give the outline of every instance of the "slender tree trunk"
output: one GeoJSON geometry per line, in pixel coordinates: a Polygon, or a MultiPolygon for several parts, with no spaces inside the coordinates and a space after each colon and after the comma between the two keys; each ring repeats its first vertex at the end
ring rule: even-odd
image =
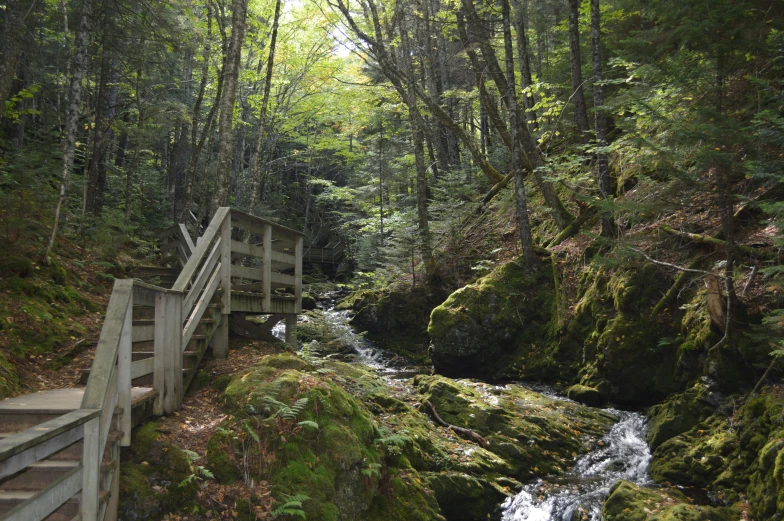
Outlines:
{"type": "Polygon", "coordinates": [[[86,211],[96,216],[100,215],[102,208],[103,193],[106,181],[105,154],[105,136],[107,129],[107,106],[108,102],[107,89],[111,66],[111,60],[109,48],[110,17],[105,4],[103,10],[103,28],[101,42],[101,64],[100,68],[97,94],[94,100],[95,114],[92,153],[90,158],[87,194],[85,203],[86,211]]]}
{"type": "MultiPolygon", "coordinates": [[[[540,169],[544,166],[544,161],[530,132],[522,117],[514,119],[517,126],[516,132],[520,153],[524,153],[526,160],[525,165],[534,176],[535,181],[551,211],[553,217],[560,229],[564,229],[571,222],[572,217],[562,204],[552,184],[544,179],[540,169]]],[[[481,26],[482,22],[477,13],[471,0],[463,0],[462,4],[466,15],[465,19],[470,22],[474,30],[487,69],[500,94],[510,91],[510,83],[502,70],[486,29],[481,26]]],[[[505,96],[508,111],[513,109],[507,104],[517,97],[512,98],[505,96]]],[[[518,104],[515,109],[518,113],[522,112],[518,104]]],[[[458,28],[460,25],[460,18],[458,18],[458,28]]],[[[514,65],[514,59],[512,55],[512,65],[514,65]]]]}
{"type": "Polygon", "coordinates": [[[216,99],[203,126],[201,136],[198,138],[199,120],[209,75],[209,65],[211,54],[212,26],[213,19],[212,10],[208,3],[207,8],[207,35],[204,46],[200,85],[199,90],[192,113],[190,145],[191,156],[187,167],[183,175],[183,187],[178,205],[180,213],[177,220],[181,223],[188,223],[188,216],[193,198],[193,187],[195,172],[204,143],[222,93],[222,71],[218,73],[218,83],[216,99]]]}
{"type": "Polygon", "coordinates": [[[277,0],[275,10],[271,35],[262,103],[256,142],[250,161],[251,178],[251,190],[248,211],[253,215],[255,207],[261,196],[264,182],[261,162],[263,146],[265,137],[264,133],[266,125],[268,104],[271,90],[271,85],[275,54],[279,20],[282,4],[282,0],[277,0]]]}
{"type": "MultiPolygon", "coordinates": [[[[601,31],[600,0],[591,0],[592,62],[593,66],[594,86],[593,84],[596,135],[596,145],[601,148],[607,146],[607,117],[603,110],[605,98],[603,80],[603,69],[601,45],[601,31]]],[[[598,176],[598,181],[601,199],[606,200],[610,199],[613,194],[610,175],[608,157],[606,152],[600,150],[596,156],[598,176]]],[[[601,215],[602,236],[611,237],[615,235],[615,229],[611,213],[604,211],[601,215]]]]}
{"type": "MultiPolygon", "coordinates": [[[[521,83],[524,90],[529,89],[533,84],[530,61],[529,46],[526,31],[527,25],[526,20],[527,0],[515,0],[515,11],[514,24],[517,38],[518,60],[520,65],[521,83]]],[[[537,128],[537,116],[534,109],[535,103],[533,93],[529,90],[523,94],[522,102],[525,109],[526,120],[532,128],[537,128]]]]}
{"type": "Polygon", "coordinates": [[[42,264],[49,265],[50,261],[49,256],[56,240],[61,211],[66,198],[71,173],[74,161],[74,155],[81,96],[81,85],[82,77],[87,67],[88,58],[87,54],[88,40],[91,33],[91,16],[92,0],[83,0],[82,8],[80,16],[79,29],[76,39],[76,50],[73,61],[70,91],[68,99],[68,108],[62,154],[63,163],[59,195],[55,210],[52,232],[46,247],[41,257],[42,264]]]}
{"type": "Polygon", "coordinates": [[[36,0],[28,1],[18,0],[7,2],[3,9],[0,9],[0,121],[2,117],[6,102],[10,97],[24,47],[24,38],[25,20],[35,9],[36,0]]]}
{"type": "Polygon", "coordinates": [[[434,267],[430,238],[427,195],[427,168],[425,163],[424,140],[424,121],[417,105],[417,96],[415,88],[415,77],[413,61],[410,53],[411,46],[405,19],[405,11],[401,3],[398,7],[399,27],[401,42],[401,55],[406,71],[408,82],[406,93],[406,103],[408,107],[415,161],[416,177],[416,201],[417,211],[419,248],[425,265],[426,272],[430,275],[434,267]]]}
{"type": "Polygon", "coordinates": [[[515,73],[511,29],[511,17],[509,0],[502,0],[502,7],[504,44],[509,88],[505,94],[508,100],[509,114],[509,126],[512,139],[512,168],[515,178],[515,187],[518,230],[521,242],[521,248],[524,261],[528,267],[533,267],[539,262],[535,254],[530,224],[528,217],[528,209],[524,183],[524,179],[519,148],[520,144],[517,134],[519,126],[518,119],[522,116],[518,112],[518,103],[515,86],[515,73]]]}
{"type": "Polygon", "coordinates": [[[232,170],[233,148],[233,115],[238,83],[242,45],[246,29],[248,0],[232,0],[232,31],[226,56],[224,76],[223,95],[220,102],[219,133],[220,138],[213,195],[211,207],[211,215],[227,202],[229,178],[232,170]]]}
{"type": "Polygon", "coordinates": [[[570,61],[572,88],[575,111],[576,124],[581,139],[585,139],[585,134],[590,130],[587,115],[586,103],[582,87],[583,83],[581,67],[581,55],[579,35],[579,10],[580,0],[567,0],[568,8],[568,25],[570,56],[570,61]]]}

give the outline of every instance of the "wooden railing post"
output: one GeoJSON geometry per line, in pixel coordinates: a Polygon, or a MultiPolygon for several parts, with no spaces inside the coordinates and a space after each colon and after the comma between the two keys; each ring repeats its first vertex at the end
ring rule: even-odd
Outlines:
{"type": "Polygon", "coordinates": [[[82,465],[82,488],[80,504],[82,521],[97,521],[99,510],[99,486],[101,455],[102,451],[100,429],[101,420],[99,416],[88,421],[84,426],[82,465]]]}
{"type": "Polygon", "coordinates": [[[174,292],[161,292],[156,295],[155,310],[154,343],[154,386],[158,393],[154,406],[154,415],[170,414],[180,408],[182,397],[182,362],[183,358],[182,339],[183,324],[182,311],[183,294],[174,292]]]}
{"type": "Polygon", "coordinates": [[[295,286],[295,294],[296,300],[295,309],[296,313],[301,313],[302,285],[302,269],[303,259],[304,239],[301,235],[296,238],[295,249],[295,264],[294,268],[295,286]]]}
{"type": "Polygon", "coordinates": [[[226,358],[228,353],[229,335],[229,318],[231,311],[231,233],[232,226],[231,219],[231,212],[228,212],[222,225],[220,233],[221,241],[220,247],[221,265],[220,269],[221,285],[223,292],[221,296],[221,319],[213,336],[212,344],[213,356],[219,359],[226,358]]]}
{"type": "Polygon", "coordinates": [[[263,228],[263,269],[262,279],[263,303],[263,311],[268,312],[271,310],[271,298],[272,288],[271,284],[272,262],[272,226],[266,223],[263,228]]]}
{"type": "Polygon", "coordinates": [[[123,433],[123,437],[121,441],[121,446],[130,446],[131,442],[132,416],[131,377],[132,353],[133,292],[131,292],[131,298],[127,309],[120,339],[118,357],[118,375],[117,379],[118,393],[118,405],[121,410],[119,418],[119,428],[123,433]]]}

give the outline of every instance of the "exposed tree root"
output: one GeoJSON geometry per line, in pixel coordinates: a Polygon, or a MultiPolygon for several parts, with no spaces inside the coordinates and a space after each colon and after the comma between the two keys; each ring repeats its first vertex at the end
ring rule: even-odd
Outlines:
{"type": "Polygon", "coordinates": [[[435,423],[450,429],[462,438],[472,441],[489,450],[490,445],[488,441],[480,435],[473,431],[468,429],[450,424],[442,419],[438,414],[432,403],[425,399],[424,403],[428,408],[435,423]]]}

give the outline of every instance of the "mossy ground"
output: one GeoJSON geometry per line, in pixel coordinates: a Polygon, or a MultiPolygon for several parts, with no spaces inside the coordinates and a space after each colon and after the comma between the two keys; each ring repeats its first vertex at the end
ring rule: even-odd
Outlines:
{"type": "Polygon", "coordinates": [[[750,398],[742,405],[738,404],[739,397],[727,399],[715,413],[689,430],[662,443],[655,451],[651,469],[652,476],[658,481],[705,488],[722,502],[731,503],[747,498],[752,517],[759,521],[774,521],[784,508],[784,389],[776,386],[764,390],[760,395],[750,398]]]}
{"type": "Polygon", "coordinates": [[[553,400],[516,386],[501,388],[470,381],[457,382],[441,377],[420,376],[411,384],[393,385],[365,366],[329,359],[303,358],[287,352],[269,356],[235,376],[221,396],[228,418],[208,444],[206,463],[221,483],[249,477],[267,482],[278,507],[299,493],[310,497],[301,504],[308,520],[387,520],[483,519],[524,480],[539,474],[558,473],[570,467],[574,457],[591,447],[591,440],[601,436],[614,420],[607,414],[569,402],[553,400]],[[420,406],[426,399],[433,403],[446,421],[472,429],[489,440],[487,449],[436,426],[420,406]]]}
{"type": "Polygon", "coordinates": [[[678,489],[640,487],[624,481],[620,481],[614,485],[602,511],[602,519],[609,521],[739,521],[741,517],[741,510],[737,508],[702,506],[693,504],[678,489]]]}
{"type": "Polygon", "coordinates": [[[69,386],[74,382],[64,382],[59,370],[81,355],[83,349],[90,346],[90,340],[97,335],[101,325],[99,312],[103,308],[108,281],[97,277],[87,262],[78,267],[70,260],[55,258],[49,267],[34,262],[27,254],[0,258],[0,399],[21,393],[35,391],[45,388],[69,386]]]}

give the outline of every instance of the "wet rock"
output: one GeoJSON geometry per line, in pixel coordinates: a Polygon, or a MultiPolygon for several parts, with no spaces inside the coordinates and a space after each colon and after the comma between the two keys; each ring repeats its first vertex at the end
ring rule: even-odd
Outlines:
{"type": "Polygon", "coordinates": [[[676,489],[667,488],[655,489],[647,487],[641,487],[625,481],[619,481],[613,488],[602,509],[602,518],[606,521],[738,521],[741,516],[740,509],[734,508],[693,505],[687,497],[676,489]]]}
{"type": "Polygon", "coordinates": [[[601,394],[597,389],[583,385],[577,384],[570,387],[567,391],[567,397],[580,403],[593,407],[599,407],[603,404],[604,400],[601,394]]]}

